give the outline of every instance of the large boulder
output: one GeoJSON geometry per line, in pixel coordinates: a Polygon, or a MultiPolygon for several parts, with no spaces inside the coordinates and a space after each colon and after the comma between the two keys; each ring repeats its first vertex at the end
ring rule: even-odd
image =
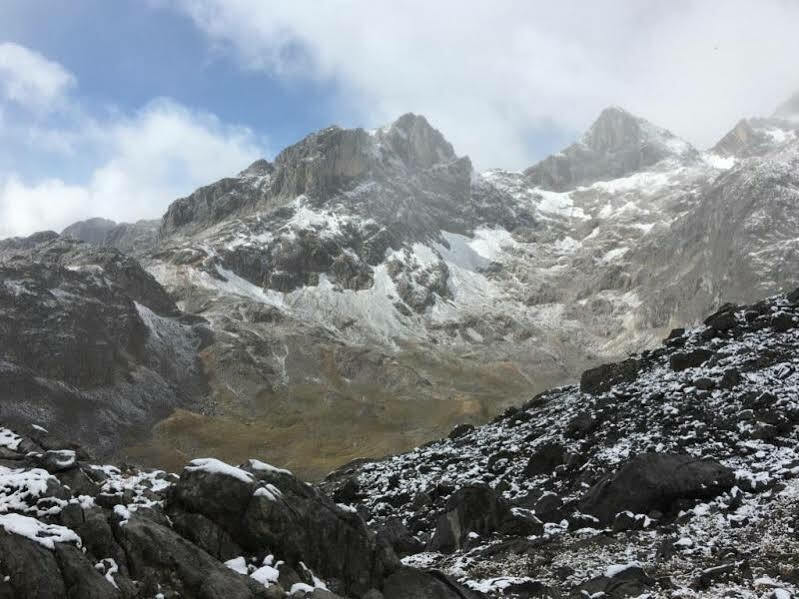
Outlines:
{"type": "Polygon", "coordinates": [[[605,523],[610,523],[618,512],[627,510],[637,513],[647,513],[653,510],[668,512],[677,500],[705,499],[714,497],[732,487],[735,481],[734,474],[730,469],[714,461],[698,459],[690,455],[646,453],[631,459],[616,472],[603,478],[587,492],[580,505],[581,511],[595,516],[605,523]]]}
{"type": "Polygon", "coordinates": [[[583,372],[580,381],[580,391],[596,395],[609,391],[615,385],[619,383],[631,381],[635,379],[640,368],[640,364],[638,360],[632,358],[619,363],[605,364],[583,372]]]}
{"type": "Polygon", "coordinates": [[[670,356],[669,360],[671,368],[676,371],[681,371],[689,368],[701,366],[715,354],[712,350],[705,348],[697,348],[690,351],[680,352],[675,353],[670,356]]]}
{"type": "Polygon", "coordinates": [[[533,518],[526,518],[514,514],[509,503],[495,491],[486,485],[472,485],[460,489],[451,495],[447,502],[445,512],[439,516],[435,533],[430,542],[430,549],[436,551],[451,552],[461,548],[472,532],[482,536],[496,532],[525,535],[540,532],[540,522],[533,518]]]}

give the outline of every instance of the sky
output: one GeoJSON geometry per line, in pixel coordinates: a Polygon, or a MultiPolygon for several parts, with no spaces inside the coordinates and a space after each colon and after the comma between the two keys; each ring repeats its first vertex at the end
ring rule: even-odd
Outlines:
{"type": "Polygon", "coordinates": [[[233,175],[258,158],[271,159],[284,147],[328,125],[371,128],[389,123],[405,112],[421,113],[481,170],[495,167],[522,169],[576,140],[605,106],[617,104],[666,128],[701,148],[710,147],[743,116],[767,115],[799,87],[798,1],[792,0],[669,0],[541,1],[383,0],[113,0],[3,0],[0,4],[0,238],[47,229],[59,230],[78,219],[99,216],[121,221],[160,217],[171,201],[221,177],[233,175]]]}

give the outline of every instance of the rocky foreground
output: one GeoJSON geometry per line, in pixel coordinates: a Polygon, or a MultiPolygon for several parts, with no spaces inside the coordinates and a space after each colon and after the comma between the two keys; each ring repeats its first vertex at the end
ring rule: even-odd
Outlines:
{"type": "Polygon", "coordinates": [[[387,460],[355,464],[333,473],[323,484],[336,500],[354,506],[371,527],[381,530],[407,565],[442,570],[473,590],[496,596],[527,597],[794,597],[799,585],[799,398],[798,394],[799,292],[747,306],[726,305],[696,330],[674,330],[661,348],[584,372],[580,384],[545,392],[483,427],[458,426],[447,438],[387,460]]]}
{"type": "Polygon", "coordinates": [[[747,306],[725,306],[696,330],[675,330],[661,348],[583,373],[580,385],[545,392],[483,427],[459,426],[445,439],[382,461],[362,461],[337,470],[317,487],[301,482],[289,472],[252,459],[238,468],[210,458],[192,460],[179,475],[127,467],[92,465],[88,454],[36,425],[26,430],[0,428],[0,597],[162,597],[349,597],[377,599],[504,597],[743,597],[778,599],[794,597],[799,587],[799,395],[799,292],[747,306]]]}

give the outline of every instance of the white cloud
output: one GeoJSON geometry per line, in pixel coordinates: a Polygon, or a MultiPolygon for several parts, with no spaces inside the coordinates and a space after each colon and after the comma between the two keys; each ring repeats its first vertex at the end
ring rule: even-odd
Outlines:
{"type": "Polygon", "coordinates": [[[24,107],[36,110],[52,108],[60,102],[67,90],[75,84],[75,77],[61,65],[46,58],[40,54],[16,43],[5,42],[0,44],[0,96],[8,101],[12,101],[24,107]]]}
{"type": "Polygon", "coordinates": [[[768,113],[799,84],[795,57],[799,56],[799,2],[784,0],[706,2],[701,0],[677,0],[669,3],[632,0],[539,2],[436,0],[317,2],[262,2],[258,0],[173,0],[216,44],[234,51],[246,68],[263,69],[283,77],[302,77],[334,81],[342,87],[342,114],[355,109],[369,125],[376,125],[409,110],[425,114],[453,141],[458,151],[472,155],[480,166],[524,167],[532,161],[531,131],[551,122],[565,132],[583,130],[606,104],[621,104],[703,147],[715,143],[740,117],[768,113]]]}
{"type": "Polygon", "coordinates": [[[0,181],[0,238],[31,233],[40,230],[47,229],[50,223],[70,223],[76,207],[88,205],[90,200],[87,190],[79,186],[70,186],[57,179],[43,180],[32,186],[25,185],[16,175],[11,175],[0,181]]]}
{"type": "Polygon", "coordinates": [[[98,216],[124,221],[159,217],[171,201],[192,191],[199,186],[236,172],[264,154],[249,129],[225,125],[212,115],[192,110],[163,98],[151,103],[135,115],[108,122],[80,122],[81,131],[50,132],[52,139],[69,138],[71,143],[79,143],[84,150],[98,156],[97,165],[84,184],[72,184],[56,179],[26,183],[13,173],[0,177],[0,237],[28,234],[43,229],[60,230],[75,220],[98,216]]]}

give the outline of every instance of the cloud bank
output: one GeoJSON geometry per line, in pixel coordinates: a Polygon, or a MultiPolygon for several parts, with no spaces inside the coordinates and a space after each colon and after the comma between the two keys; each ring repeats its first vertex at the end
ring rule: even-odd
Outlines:
{"type": "Polygon", "coordinates": [[[481,3],[458,0],[428,0],[264,3],[259,0],[173,0],[171,5],[189,17],[222,51],[232,53],[245,69],[259,69],[278,76],[331,80],[340,85],[342,114],[357,113],[368,126],[382,124],[409,110],[427,115],[463,153],[468,153],[481,168],[500,166],[522,168],[541,157],[542,146],[535,137],[575,138],[607,104],[622,105],[704,148],[714,144],[740,117],[768,114],[799,85],[796,58],[799,54],[799,2],[784,0],[706,2],[702,0],[585,2],[573,0],[551,3],[502,0],[481,3]]]}
{"type": "Polygon", "coordinates": [[[0,172],[0,238],[26,234],[45,229],[60,230],[77,220],[97,216],[123,221],[160,217],[168,203],[204,184],[238,171],[265,153],[254,134],[248,128],[224,124],[211,114],[188,108],[168,99],[155,99],[134,114],[113,113],[104,119],[86,115],[79,102],[66,94],[76,83],[75,78],[62,67],[20,46],[5,44],[0,46],[0,87],[7,102],[19,103],[13,119],[0,119],[0,137],[20,147],[31,146],[38,152],[68,161],[74,158],[92,164],[89,174],[74,182],[52,177],[28,182],[17,172],[0,172]],[[40,112],[63,107],[63,113],[57,120],[42,118],[40,112]]]}

